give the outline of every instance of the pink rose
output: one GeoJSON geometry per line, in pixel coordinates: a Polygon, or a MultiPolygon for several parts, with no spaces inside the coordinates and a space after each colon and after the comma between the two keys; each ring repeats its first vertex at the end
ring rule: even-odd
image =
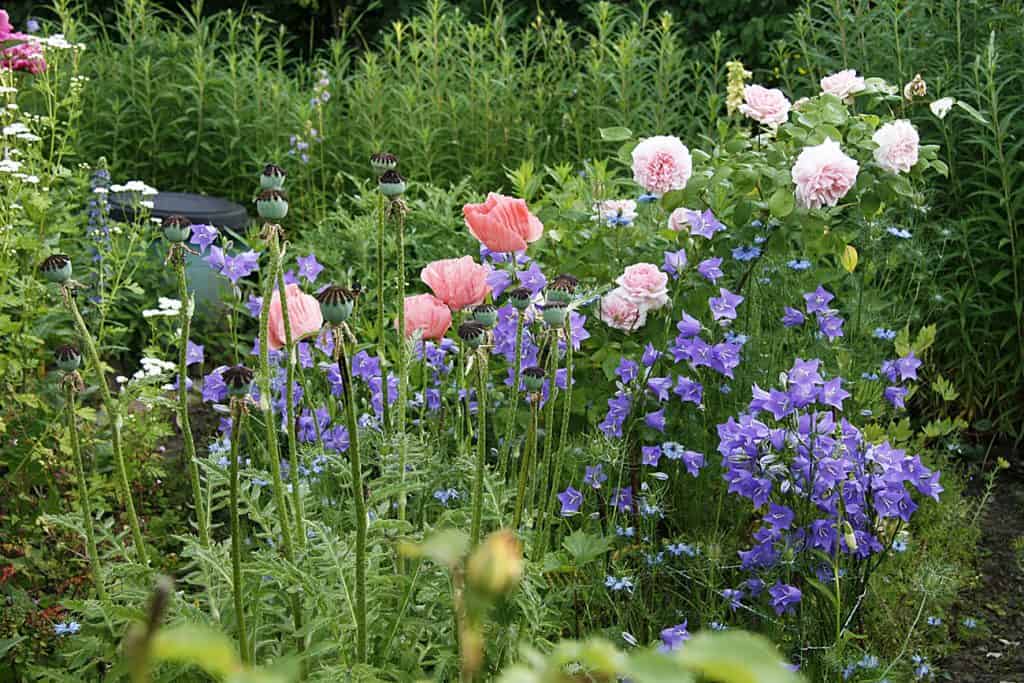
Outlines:
{"type": "Polygon", "coordinates": [[[858,77],[856,71],[852,69],[848,69],[823,77],[820,81],[821,88],[824,93],[833,95],[841,99],[845,100],[865,89],[865,82],[862,77],[858,77]]]}
{"type": "Polygon", "coordinates": [[[622,274],[616,281],[625,296],[629,298],[640,307],[646,310],[658,309],[668,302],[667,286],[668,282],[668,275],[660,270],[656,265],[649,263],[639,263],[627,267],[622,274]]]}
{"type": "Polygon", "coordinates": [[[528,244],[536,241],[543,235],[543,224],[529,210],[524,200],[494,193],[490,193],[483,204],[466,204],[463,208],[464,219],[471,233],[490,250],[496,252],[509,252],[525,250],[528,244]]]}
{"type": "Polygon", "coordinates": [[[744,102],[739,108],[740,112],[764,125],[771,126],[777,126],[787,122],[791,104],[780,89],[768,89],[758,85],[744,86],[744,102]]]}
{"type": "Polygon", "coordinates": [[[872,139],[878,146],[874,153],[876,163],[885,170],[895,174],[908,172],[918,162],[919,146],[919,136],[913,125],[908,120],[896,120],[884,125],[875,132],[872,139]]]}
{"type": "Polygon", "coordinates": [[[681,207],[674,210],[670,215],[668,219],[668,226],[670,230],[677,232],[688,232],[690,228],[689,214],[691,210],[681,207]]]}
{"type": "Polygon", "coordinates": [[[692,159],[687,147],[676,136],[654,136],[641,141],[632,151],[634,180],[648,192],[662,194],[669,191],[684,188],[692,174],[692,159]]]}
{"type": "Polygon", "coordinates": [[[441,300],[430,294],[419,295],[406,297],[404,302],[405,320],[405,336],[409,337],[417,330],[421,330],[423,340],[440,339],[447,333],[452,321],[451,311],[441,300]]]}
{"type": "Polygon", "coordinates": [[[440,260],[428,264],[421,272],[421,280],[428,285],[436,296],[453,310],[460,310],[468,306],[481,304],[491,290],[486,281],[489,270],[482,265],[476,264],[469,255],[461,258],[440,260]]]}
{"type": "Polygon", "coordinates": [[[646,324],[647,310],[633,301],[621,287],[613,290],[602,298],[600,302],[600,319],[610,327],[628,332],[641,328],[646,324]]]}
{"type": "MultiPolygon", "coordinates": [[[[324,324],[319,303],[316,298],[303,292],[297,284],[286,285],[286,295],[291,335],[293,342],[318,332],[324,324]]],[[[271,350],[278,350],[284,347],[286,339],[280,290],[275,288],[268,313],[268,345],[271,350]]]]}
{"type": "Polygon", "coordinates": [[[796,197],[799,204],[806,208],[820,208],[824,206],[834,206],[846,195],[856,182],[859,166],[857,162],[843,153],[838,143],[827,137],[820,145],[803,148],[792,169],[791,175],[796,187],[796,197]]]}

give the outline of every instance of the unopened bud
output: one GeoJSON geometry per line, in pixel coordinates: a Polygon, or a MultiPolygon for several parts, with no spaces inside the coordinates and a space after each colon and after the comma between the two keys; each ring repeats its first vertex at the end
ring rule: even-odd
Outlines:
{"type": "Polygon", "coordinates": [[[510,530],[504,529],[492,533],[485,538],[482,544],[477,547],[468,560],[466,576],[468,584],[475,590],[490,596],[497,596],[510,592],[522,579],[524,567],[521,545],[510,530]]]}

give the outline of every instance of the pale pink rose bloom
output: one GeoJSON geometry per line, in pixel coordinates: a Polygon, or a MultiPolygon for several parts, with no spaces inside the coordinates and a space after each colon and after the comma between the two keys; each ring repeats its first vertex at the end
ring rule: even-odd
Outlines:
{"type": "Polygon", "coordinates": [[[632,155],[634,180],[648,192],[660,194],[684,188],[692,174],[692,158],[687,147],[676,136],[655,136],[643,140],[633,148],[632,155]]]}
{"type": "Polygon", "coordinates": [[[470,255],[461,258],[440,260],[428,264],[421,272],[421,280],[429,286],[436,297],[454,310],[460,310],[468,306],[481,304],[491,290],[486,281],[488,269],[482,265],[475,263],[470,255]]]}
{"type": "Polygon", "coordinates": [[[771,126],[778,126],[787,121],[792,104],[780,89],[768,89],[758,85],[744,86],[744,102],[739,108],[740,112],[764,125],[771,126]]]}
{"type": "Polygon", "coordinates": [[[842,152],[839,144],[827,137],[820,145],[803,148],[791,171],[792,179],[796,185],[796,198],[799,204],[806,208],[820,208],[824,206],[834,206],[846,195],[856,182],[859,166],[857,162],[842,152]]]}
{"type": "Polygon", "coordinates": [[[690,223],[688,217],[689,209],[681,207],[674,210],[670,215],[668,219],[668,225],[669,229],[678,232],[688,232],[690,228],[690,223]]]}
{"type": "Polygon", "coordinates": [[[862,92],[865,88],[865,82],[863,78],[858,76],[855,70],[851,69],[847,69],[822,78],[819,82],[823,92],[845,100],[857,93],[862,92]]]}
{"type": "Polygon", "coordinates": [[[620,286],[607,294],[600,300],[600,319],[610,327],[628,332],[641,328],[646,324],[647,314],[647,309],[634,302],[620,286]]]}
{"type": "Polygon", "coordinates": [[[537,241],[543,235],[543,225],[538,218],[530,212],[524,200],[494,193],[490,193],[483,204],[466,204],[463,208],[465,222],[471,233],[490,250],[496,252],[509,252],[525,250],[528,244],[537,241]]]}
{"type": "Polygon", "coordinates": [[[871,138],[879,146],[874,152],[876,163],[885,170],[895,174],[908,172],[918,162],[919,148],[919,136],[913,125],[908,120],[895,120],[880,127],[871,138]]]}
{"type": "Polygon", "coordinates": [[[451,311],[441,300],[430,294],[423,294],[406,297],[404,302],[405,318],[405,336],[409,337],[417,330],[422,330],[422,339],[440,339],[447,333],[452,321],[451,311]]]}
{"type": "MultiPolygon", "coordinates": [[[[303,292],[298,284],[288,284],[286,288],[286,294],[292,341],[294,342],[317,333],[324,324],[319,303],[316,298],[303,292]]],[[[268,345],[271,350],[278,350],[284,347],[286,341],[285,328],[279,288],[274,290],[268,313],[268,345]]]]}
{"type": "Polygon", "coordinates": [[[639,263],[627,267],[622,274],[616,281],[623,293],[639,306],[647,310],[657,309],[665,305],[668,301],[668,275],[660,270],[656,265],[649,263],[639,263]]]}

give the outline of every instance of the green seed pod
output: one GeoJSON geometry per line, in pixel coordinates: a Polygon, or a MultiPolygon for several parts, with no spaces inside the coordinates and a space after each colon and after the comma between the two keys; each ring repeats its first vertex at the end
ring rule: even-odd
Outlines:
{"type": "Polygon", "coordinates": [[[473,319],[491,329],[496,324],[498,315],[495,307],[490,304],[482,304],[475,306],[472,310],[473,319]]]}
{"type": "Polygon", "coordinates": [[[260,184],[261,190],[271,189],[282,190],[287,175],[283,168],[274,164],[267,164],[262,171],[260,178],[260,184]]]}
{"type": "Polygon", "coordinates": [[[523,369],[522,376],[527,391],[532,392],[538,392],[542,390],[545,376],[544,370],[535,366],[523,369]]]}
{"type": "Polygon", "coordinates": [[[398,172],[394,170],[388,170],[379,177],[379,187],[381,192],[388,197],[397,197],[402,195],[406,189],[406,182],[398,172]]]}
{"type": "Polygon", "coordinates": [[[462,323],[458,329],[458,335],[463,342],[470,348],[476,349],[483,344],[487,336],[487,327],[478,321],[472,320],[462,323]]]}
{"type": "Polygon", "coordinates": [[[543,307],[543,318],[546,324],[554,328],[560,328],[564,325],[568,310],[567,303],[560,301],[554,301],[549,299],[543,307]]]}
{"type": "Polygon", "coordinates": [[[180,215],[171,215],[163,219],[162,226],[163,234],[168,241],[174,243],[182,243],[186,241],[190,235],[191,231],[191,222],[187,217],[180,215]]]}
{"type": "Polygon", "coordinates": [[[70,345],[62,345],[56,349],[54,354],[57,367],[66,372],[71,372],[77,370],[81,365],[82,356],[76,346],[70,345]]]}
{"type": "Polygon", "coordinates": [[[256,201],[259,216],[267,220],[281,220],[287,215],[289,206],[286,196],[281,190],[275,189],[266,189],[261,192],[256,201]]]}
{"type": "Polygon", "coordinates": [[[244,397],[249,393],[254,376],[254,372],[243,365],[235,365],[224,371],[222,377],[227,387],[229,395],[235,397],[244,397]]]}
{"type": "Polygon", "coordinates": [[[316,295],[324,320],[333,325],[339,325],[347,321],[353,312],[355,296],[350,290],[337,285],[331,284],[316,295]]]}
{"type": "Polygon", "coordinates": [[[558,301],[570,304],[578,284],[577,280],[573,275],[563,274],[557,277],[548,285],[546,297],[549,302],[558,301]]]}
{"type": "Polygon", "coordinates": [[[398,159],[395,155],[385,152],[378,152],[370,156],[370,164],[374,173],[379,177],[387,172],[397,169],[398,159]]]}
{"type": "Polygon", "coordinates": [[[521,287],[512,290],[509,294],[509,303],[518,310],[522,311],[526,309],[530,304],[532,296],[530,290],[521,287]]]}
{"type": "Polygon", "coordinates": [[[50,282],[61,284],[69,280],[72,274],[72,263],[69,256],[62,254],[53,254],[42,261],[39,267],[41,273],[50,282]]]}

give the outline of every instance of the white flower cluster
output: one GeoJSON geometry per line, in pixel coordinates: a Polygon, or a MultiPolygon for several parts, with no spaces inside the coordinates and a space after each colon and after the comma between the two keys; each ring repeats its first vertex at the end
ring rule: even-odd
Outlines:
{"type": "Polygon", "coordinates": [[[32,142],[42,140],[39,136],[31,132],[28,126],[20,122],[15,122],[3,127],[2,131],[3,137],[13,137],[20,140],[32,142]]]}
{"type": "Polygon", "coordinates": [[[159,377],[165,373],[172,372],[177,368],[175,363],[151,357],[143,357],[140,362],[142,368],[133,374],[132,380],[140,380],[152,377],[159,377]]]}
{"type": "Polygon", "coordinates": [[[77,50],[82,51],[86,49],[85,43],[72,43],[68,41],[64,35],[59,33],[43,37],[32,37],[29,41],[43,47],[58,50],[77,50]]]}
{"type": "Polygon", "coordinates": [[[176,317],[180,314],[182,303],[180,300],[163,297],[158,297],[158,309],[147,309],[142,312],[143,317],[148,318],[160,316],[176,317]]]}

